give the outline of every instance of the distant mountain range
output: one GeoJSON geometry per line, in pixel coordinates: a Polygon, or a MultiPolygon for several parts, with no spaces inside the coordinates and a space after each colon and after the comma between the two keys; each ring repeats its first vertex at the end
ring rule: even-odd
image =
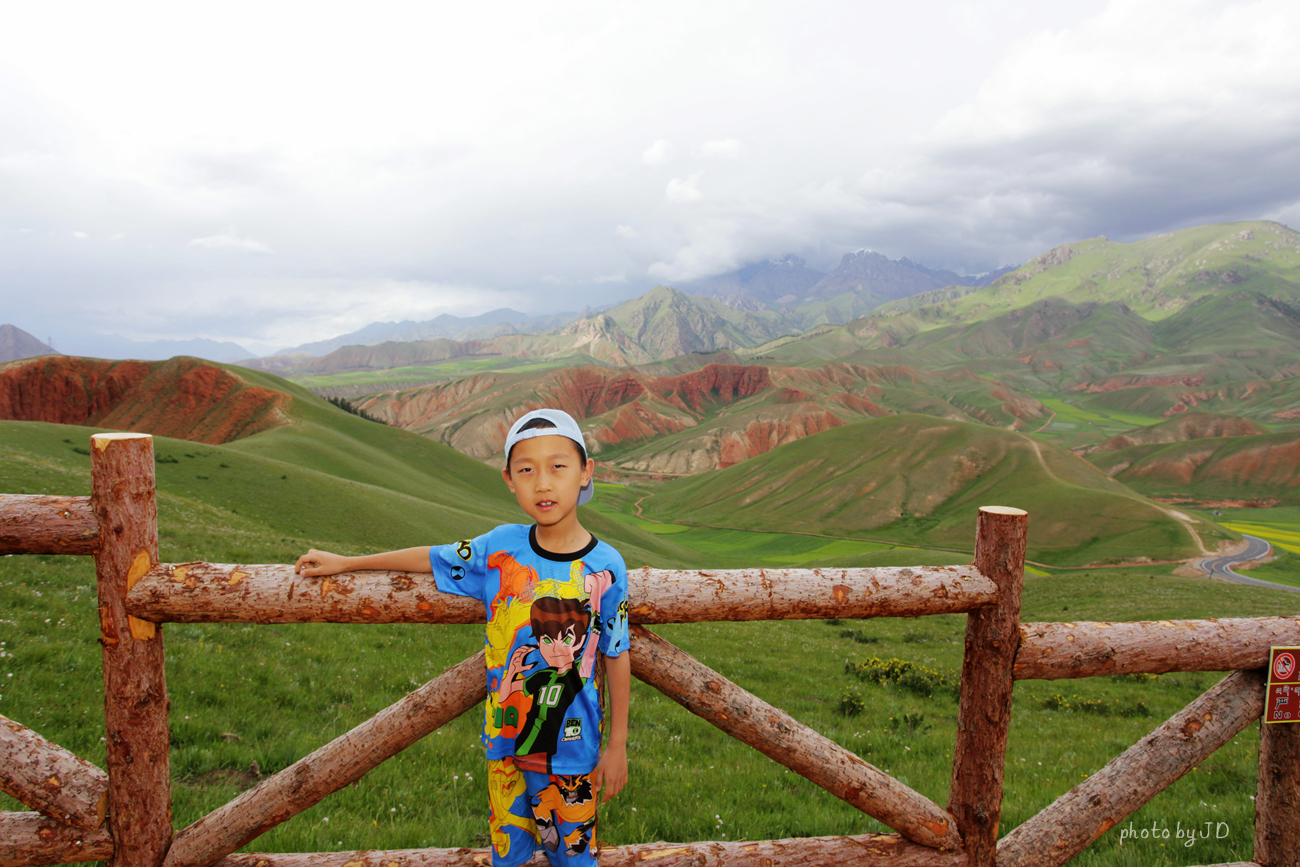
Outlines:
{"type": "Polygon", "coordinates": [[[86,357],[112,359],[163,360],[182,355],[195,356],[222,362],[234,362],[249,358],[253,354],[237,344],[206,339],[137,341],[115,335],[84,332],[69,332],[62,335],[60,342],[64,351],[57,350],[14,325],[2,325],[0,329],[0,361],[5,361],[51,354],[65,354],[86,357]]]}
{"type": "MultiPolygon", "coordinates": [[[[972,278],[929,268],[905,258],[894,260],[865,249],[847,254],[830,274],[810,268],[804,260],[791,254],[777,261],[763,260],[723,274],[677,286],[678,294],[717,299],[732,309],[755,314],[763,323],[743,322],[746,317],[720,316],[710,304],[704,312],[684,312],[683,302],[674,302],[683,322],[710,349],[731,345],[745,345],[824,324],[843,324],[888,301],[951,285],[982,286],[1011,270],[1012,266],[972,278]],[[720,321],[725,320],[750,335],[733,344],[729,336],[712,342],[706,333],[715,324],[724,332],[731,330],[720,321]]],[[[377,322],[348,334],[279,351],[276,356],[324,356],[344,347],[441,340],[471,343],[505,336],[567,331],[568,326],[583,319],[596,321],[595,325],[577,327],[576,332],[591,335],[601,332],[600,311],[531,316],[505,308],[472,317],[458,317],[446,313],[428,321],[377,322]]],[[[650,306],[657,305],[664,286],[643,297],[650,306]]],[[[638,306],[639,298],[615,306],[624,313],[638,306]]],[[[264,364],[263,369],[294,370],[293,364],[264,364]]],[[[669,341],[667,347],[684,347],[690,340],[669,341]]],[[[705,306],[705,302],[694,301],[685,305],[705,306]]],[[[613,311],[615,320],[624,315],[613,311]]]]}
{"type": "Polygon", "coordinates": [[[461,318],[447,313],[423,322],[407,320],[399,322],[376,322],[354,332],[326,340],[304,344],[276,352],[276,356],[305,355],[322,356],[345,346],[371,346],[387,342],[409,342],[434,339],[473,340],[488,339],[502,335],[532,333],[561,327],[582,315],[578,313],[566,313],[532,316],[506,308],[500,308],[477,316],[461,318]]]}
{"type": "MultiPolygon", "coordinates": [[[[1163,346],[1211,345],[1216,353],[1241,351],[1242,329],[1224,329],[1234,321],[1261,325],[1249,351],[1274,346],[1278,359],[1295,354],[1286,311],[1300,304],[1300,235],[1275,223],[1253,223],[1199,227],[1127,245],[1096,238],[1054,249],[983,287],[951,286],[888,302],[856,320],[848,315],[854,305],[865,303],[859,293],[847,292],[791,308],[774,309],[760,302],[745,307],[664,287],[549,332],[460,341],[442,339],[345,348],[316,359],[263,359],[246,365],[341,387],[348,374],[367,374],[351,394],[384,390],[388,370],[394,383],[446,379],[475,370],[542,364],[552,366],[587,364],[610,367],[653,364],[680,357],[703,358],[711,353],[731,352],[736,360],[784,365],[821,364],[834,359],[898,363],[919,369],[1003,369],[1005,355],[1028,351],[1078,383],[1101,371],[1132,376],[1163,346]],[[1101,356],[1085,347],[1106,347],[1101,356]]],[[[837,272],[814,283],[834,292],[831,278],[848,281],[886,270],[937,280],[915,267],[868,254],[850,254],[837,272]]],[[[773,270],[805,271],[800,261],[791,258],[748,273],[755,293],[774,291],[773,270]]],[[[1023,380],[1027,367],[1017,362],[1013,379],[1023,380]]]]}
{"type": "Polygon", "coordinates": [[[1268,474],[1300,429],[1300,235],[1275,223],[1205,226],[1127,245],[1096,238],[1052,250],[984,287],[947,287],[893,303],[851,322],[769,337],[789,323],[776,309],[743,309],[664,287],[548,334],[502,337],[475,343],[444,341],[347,350],[316,360],[307,375],[316,386],[354,383],[360,405],[392,422],[486,459],[496,452],[503,426],[521,411],[542,404],[562,405],[581,419],[604,465],[632,474],[681,475],[724,468],[831,429],[886,415],[911,413],[1047,436],[1061,445],[1098,453],[1088,459],[1140,489],[1176,497],[1171,485],[1147,486],[1143,479],[1167,478],[1160,445],[1212,439],[1216,445],[1198,450],[1198,478],[1220,479],[1213,455],[1236,455],[1239,481],[1234,489],[1215,482],[1214,495],[1242,497],[1255,485],[1278,501],[1300,502],[1300,476],[1292,466],[1293,488],[1268,474]],[[388,365],[416,371],[421,364],[438,364],[445,381],[394,392],[377,388],[388,365]],[[1274,430],[1278,444],[1231,450],[1223,444],[1274,430]],[[1129,447],[1146,449],[1140,462],[1125,463],[1129,447]]]}
{"type": "Polygon", "coordinates": [[[843,256],[838,266],[827,274],[808,267],[803,259],[791,254],[777,261],[764,260],[721,275],[679,285],[684,292],[723,299],[736,306],[752,306],[754,301],[769,307],[795,307],[813,301],[851,294],[861,299],[865,308],[870,309],[885,302],[948,286],[982,287],[1016,268],[1012,265],[974,277],[959,275],[951,271],[930,269],[905,257],[894,260],[872,251],[863,249],[843,256]]]}
{"type": "Polygon", "coordinates": [[[19,328],[10,324],[0,325],[0,362],[5,362],[46,355],[60,355],[52,347],[19,328]]]}

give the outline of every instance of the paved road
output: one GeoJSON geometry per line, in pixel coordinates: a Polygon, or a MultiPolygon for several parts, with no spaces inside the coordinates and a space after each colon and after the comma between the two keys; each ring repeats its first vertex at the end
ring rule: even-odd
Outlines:
{"type": "Polygon", "coordinates": [[[1248,546],[1243,552],[1229,556],[1206,558],[1199,561],[1199,566],[1214,576],[1238,583],[1282,589],[1300,593],[1300,588],[1261,580],[1238,574],[1231,567],[1236,564],[1261,559],[1269,555],[1271,547],[1268,542],[1260,538],[1243,534],[1243,538],[1248,542],[1248,546]]]}

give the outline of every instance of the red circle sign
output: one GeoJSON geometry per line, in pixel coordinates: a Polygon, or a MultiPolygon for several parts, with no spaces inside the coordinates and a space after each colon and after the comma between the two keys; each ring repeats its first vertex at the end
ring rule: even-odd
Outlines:
{"type": "Polygon", "coordinates": [[[1274,661],[1273,670],[1276,677],[1283,680],[1288,679],[1295,669],[1296,661],[1294,656],[1289,652],[1284,652],[1277,655],[1274,661]]]}

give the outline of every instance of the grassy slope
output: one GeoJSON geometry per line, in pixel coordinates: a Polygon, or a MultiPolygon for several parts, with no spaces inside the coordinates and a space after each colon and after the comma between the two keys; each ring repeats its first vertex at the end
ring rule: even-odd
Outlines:
{"type": "Polygon", "coordinates": [[[1300,280],[1300,235],[1278,223],[1258,222],[1203,225],[1123,245],[1098,237],[1066,245],[1074,254],[1060,265],[1062,247],[1041,256],[984,290],[961,297],[948,305],[951,314],[960,318],[983,318],[1057,295],[1071,301],[1121,301],[1149,320],[1160,320],[1178,311],[1188,301],[1218,290],[1220,274],[1235,269],[1245,281],[1236,285],[1246,289],[1279,289],[1293,295],[1300,280]],[[1254,235],[1248,241],[1242,233],[1254,235]]]}
{"type": "MultiPolygon", "coordinates": [[[[801,440],[736,466],[664,484],[645,504],[648,516],[718,526],[777,531],[806,526],[828,534],[949,546],[969,550],[973,544],[971,516],[981,504],[1017,505],[1034,515],[1030,558],[1063,565],[1105,561],[1143,554],[1157,560],[1184,558],[1195,553],[1189,533],[1161,508],[1108,479],[1068,452],[1047,445],[1039,449],[1031,438],[985,427],[919,416],[896,416],[851,424],[801,440]]],[[[1202,521],[1199,530],[1211,542],[1216,530],[1202,521]]]]}
{"type": "Polygon", "coordinates": [[[1139,445],[1115,451],[1088,455],[1089,461],[1135,489],[1152,496],[1188,496],[1200,499],[1232,498],[1253,500],[1275,498],[1287,504],[1300,504],[1300,487],[1297,483],[1295,455],[1300,453],[1300,434],[1292,430],[1252,436],[1203,438],[1170,444],[1139,445]]]}

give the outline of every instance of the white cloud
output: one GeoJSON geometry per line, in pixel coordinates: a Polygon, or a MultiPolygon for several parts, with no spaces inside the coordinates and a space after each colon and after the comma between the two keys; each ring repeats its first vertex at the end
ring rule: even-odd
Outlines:
{"type": "Polygon", "coordinates": [[[624,238],[630,239],[638,237],[637,231],[631,226],[620,224],[615,229],[615,234],[624,238]]]}
{"type": "Polygon", "coordinates": [[[741,157],[743,150],[742,142],[734,138],[706,141],[701,148],[701,155],[707,157],[729,159],[735,159],[741,157]]]}
{"type": "Polygon", "coordinates": [[[89,237],[87,233],[80,231],[75,231],[71,233],[73,238],[80,240],[85,240],[89,237]]]}
{"type": "Polygon", "coordinates": [[[567,281],[557,275],[547,274],[539,278],[540,282],[550,285],[561,285],[567,282],[567,281]]]}
{"type": "Polygon", "coordinates": [[[270,247],[258,241],[247,238],[241,238],[234,234],[233,229],[224,233],[190,240],[188,244],[209,249],[266,253],[271,252],[270,247]]]}
{"type": "Polygon", "coordinates": [[[670,148],[670,142],[660,138],[643,151],[641,159],[644,164],[651,165],[656,165],[664,163],[667,159],[670,148]]]}
{"type": "Polygon", "coordinates": [[[625,271],[621,271],[613,274],[597,276],[593,278],[593,282],[598,284],[621,283],[627,283],[628,279],[625,271]]]}
{"type": "Polygon", "coordinates": [[[704,171],[700,171],[689,175],[686,179],[674,178],[668,182],[665,192],[665,196],[669,201],[683,203],[698,201],[704,198],[703,193],[697,188],[704,171]]]}

